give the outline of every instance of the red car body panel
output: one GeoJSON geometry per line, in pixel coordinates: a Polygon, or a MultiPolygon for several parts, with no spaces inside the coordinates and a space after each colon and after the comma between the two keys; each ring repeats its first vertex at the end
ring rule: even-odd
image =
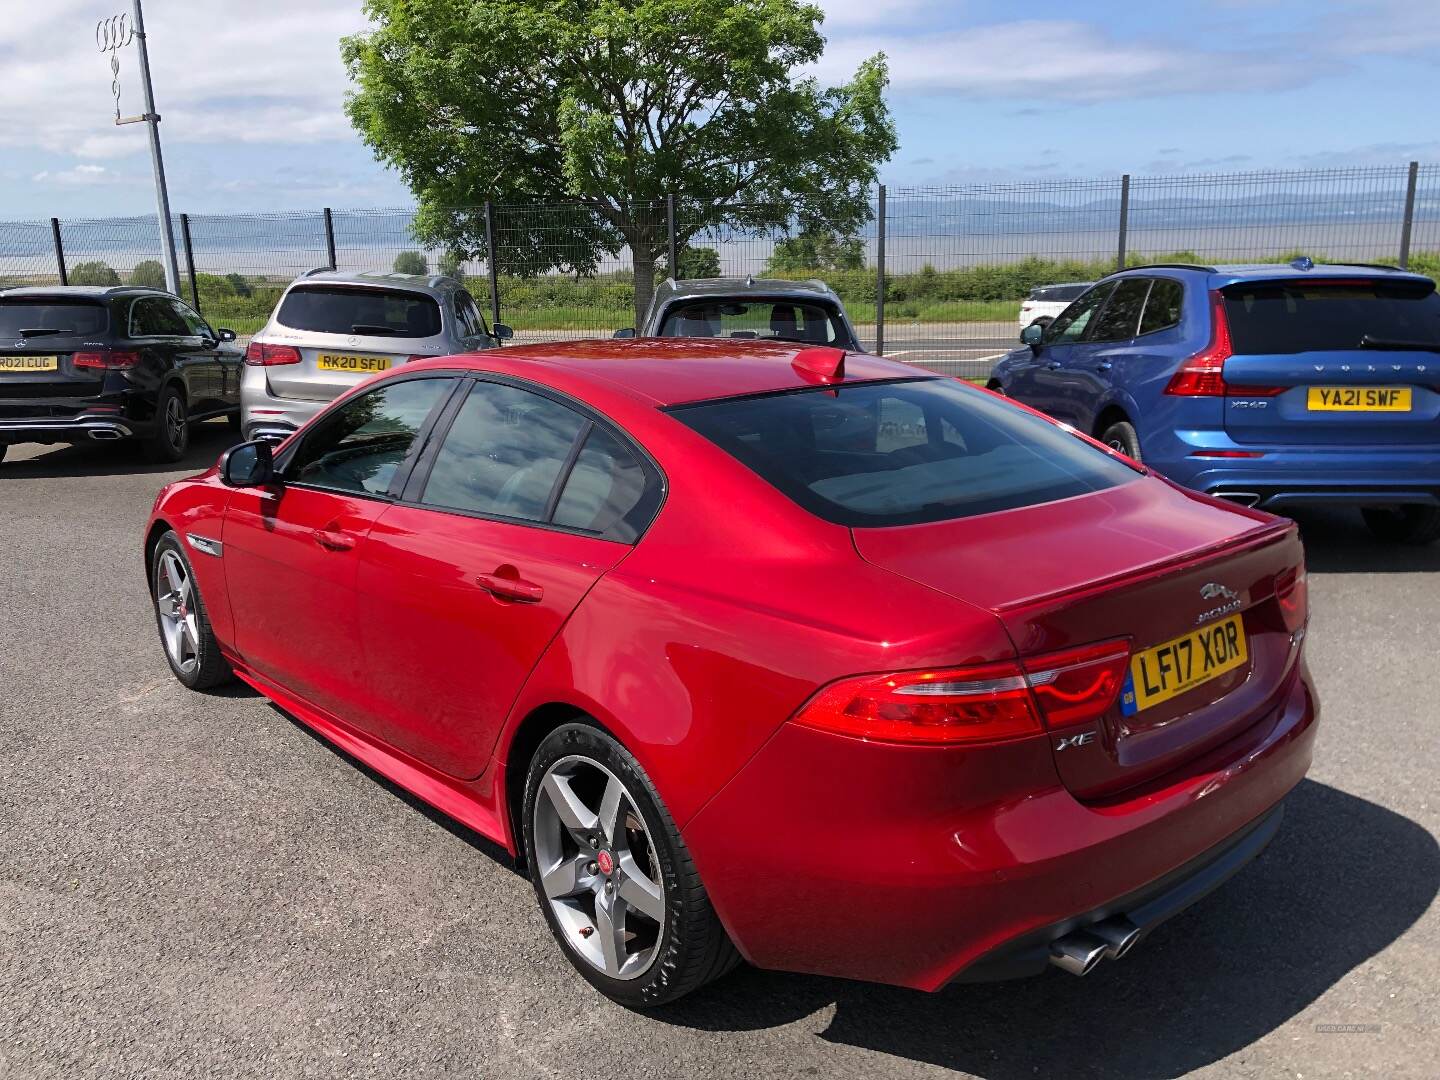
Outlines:
{"type": "MultiPolygon", "coordinates": [[[[742,952],[756,964],[935,988],[1014,937],[1106,904],[1200,856],[1273,806],[1306,772],[1317,709],[1298,645],[1276,609],[1276,581],[1302,563],[1294,526],[1139,475],[1115,488],[1055,503],[925,525],[853,530],[815,517],[661,407],[686,401],[816,385],[816,376],[791,365],[795,348],[724,341],[636,341],[529,347],[412,363],[397,372],[475,370],[533,382],[603,413],[644,447],[666,481],[664,505],[635,546],[404,504],[284,488],[230,490],[214,472],[169,486],[156,502],[149,538],[167,526],[224,538],[224,558],[191,557],[218,639],[240,676],[334,743],[466,825],[516,851],[512,800],[531,718],[584,713],[616,735],[646,770],[688,843],[719,914],[742,952]],[[1162,705],[1140,722],[1112,711],[1095,722],[1096,752],[1064,759],[1048,731],[999,743],[952,746],[893,745],[814,730],[793,719],[822,686],[863,673],[980,665],[1122,636],[1141,649],[1193,627],[1204,583],[1233,590],[1252,644],[1248,667],[1162,705]],[[475,577],[499,572],[541,586],[541,602],[515,605],[478,588],[475,577]],[[317,541],[316,530],[355,541],[347,551],[317,541]]],[[[844,383],[915,376],[916,370],[880,358],[847,356],[844,383]]]]}

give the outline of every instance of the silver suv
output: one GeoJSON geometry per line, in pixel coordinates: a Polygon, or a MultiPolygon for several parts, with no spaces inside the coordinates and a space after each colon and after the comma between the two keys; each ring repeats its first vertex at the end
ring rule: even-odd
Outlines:
{"type": "Polygon", "coordinates": [[[461,283],[445,276],[350,273],[322,270],[304,274],[289,285],[266,325],[254,336],[247,349],[241,387],[242,425],[245,439],[284,439],[339,395],[372,374],[415,359],[488,349],[513,335],[503,323],[488,328],[477,304],[461,283]]]}
{"type": "Polygon", "coordinates": [[[823,281],[768,280],[749,278],[667,279],[657,287],[641,327],[616,331],[614,337],[714,337],[772,340],[831,346],[854,352],[864,352],[838,295],[823,281]]]}

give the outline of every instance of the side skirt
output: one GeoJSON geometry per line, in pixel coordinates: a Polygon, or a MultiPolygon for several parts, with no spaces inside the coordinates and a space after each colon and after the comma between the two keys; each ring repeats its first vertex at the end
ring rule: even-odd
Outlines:
{"type": "Polygon", "coordinates": [[[231,663],[237,677],[328,741],[447,816],[515,854],[496,805],[476,791],[476,785],[448,777],[405,754],[382,744],[332,716],[306,704],[232,658],[231,663]]]}

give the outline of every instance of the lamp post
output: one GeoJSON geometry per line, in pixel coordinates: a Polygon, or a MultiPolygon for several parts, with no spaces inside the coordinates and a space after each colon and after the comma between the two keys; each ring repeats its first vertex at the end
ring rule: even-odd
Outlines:
{"type": "Polygon", "coordinates": [[[96,27],[96,44],[102,53],[109,53],[112,76],[112,89],[116,104],[114,124],[119,125],[144,122],[148,127],[167,290],[178,296],[180,291],[178,267],[158,126],[161,118],[155,107],[148,55],[141,0],[133,0],[133,17],[122,13],[100,21],[96,27]],[[133,42],[137,42],[145,112],[139,115],[126,117],[121,116],[118,50],[133,42]]]}

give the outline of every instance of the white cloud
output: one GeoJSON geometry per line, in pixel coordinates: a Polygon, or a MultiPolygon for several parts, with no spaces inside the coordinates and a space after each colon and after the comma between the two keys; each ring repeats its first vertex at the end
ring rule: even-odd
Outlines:
{"type": "Polygon", "coordinates": [[[36,173],[31,177],[32,183],[48,185],[58,185],[70,187],[85,187],[101,185],[136,183],[140,178],[124,173],[119,173],[105,166],[83,163],[69,169],[59,170],[43,170],[36,173]]]}
{"type": "Polygon", "coordinates": [[[1308,65],[1263,51],[1207,51],[1149,42],[1123,42],[1092,25],[1072,20],[1026,20],[960,30],[919,35],[866,35],[833,39],[817,71],[822,80],[845,79],[863,58],[883,49],[889,59],[892,85],[897,92],[947,93],[970,98],[1013,98],[1084,102],[1192,91],[1208,92],[1221,85],[1230,91],[1290,87],[1316,76],[1308,65]]]}
{"type": "MultiPolygon", "coordinates": [[[[355,138],[341,108],[347,82],[339,56],[339,38],[366,26],[359,0],[147,0],[145,17],[162,137],[168,143],[215,141],[306,143],[355,138]]],[[[114,9],[129,8],[120,0],[51,0],[17,5],[0,20],[0,146],[35,148],[93,159],[111,158],[145,150],[143,126],[115,128],[108,59],[96,50],[94,22],[114,9]]],[[[126,116],[143,112],[136,46],[120,51],[121,110],[126,116]]]]}

